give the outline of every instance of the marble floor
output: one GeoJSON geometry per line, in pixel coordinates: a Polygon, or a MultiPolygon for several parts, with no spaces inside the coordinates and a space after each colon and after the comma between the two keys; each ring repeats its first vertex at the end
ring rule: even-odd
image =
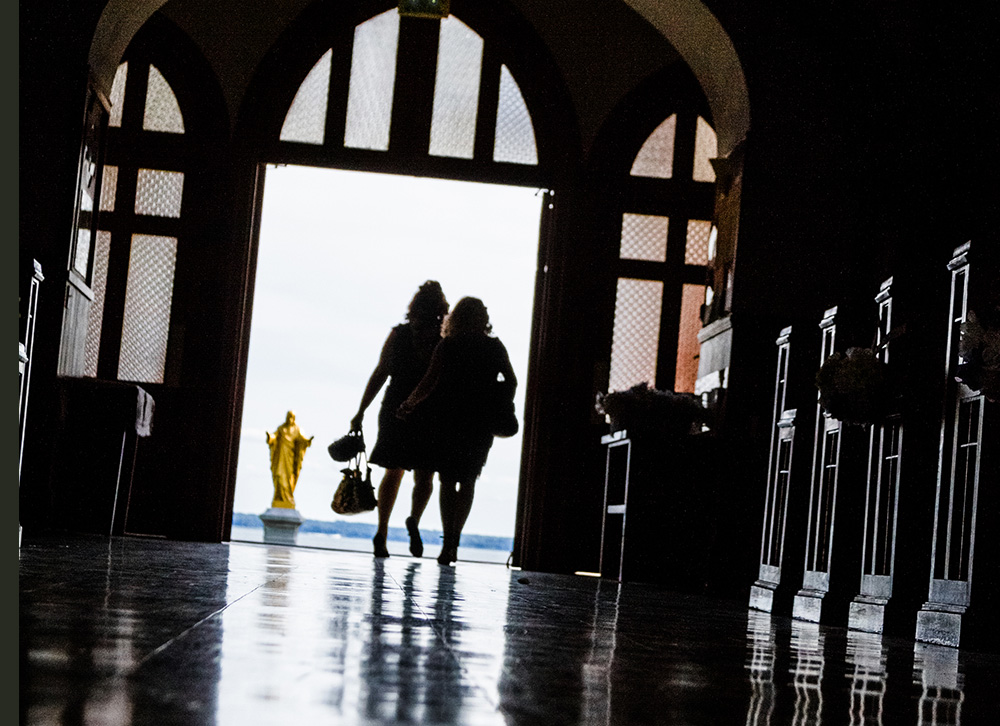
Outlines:
{"type": "Polygon", "coordinates": [[[670,593],[661,587],[511,570],[502,565],[459,561],[455,567],[440,567],[435,560],[393,556],[384,562],[364,553],[245,543],[199,544],[139,538],[33,537],[26,533],[19,551],[19,699],[21,724],[221,724],[594,724],[829,725],[995,724],[1000,710],[1000,657],[894,640],[749,612],[743,604],[670,593]]]}

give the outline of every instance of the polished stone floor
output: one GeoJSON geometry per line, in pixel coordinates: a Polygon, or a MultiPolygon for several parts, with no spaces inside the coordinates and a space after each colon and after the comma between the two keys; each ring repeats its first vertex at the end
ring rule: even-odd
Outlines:
{"type": "Polygon", "coordinates": [[[22,724],[223,724],[237,726],[252,724],[693,724],[761,726],[791,725],[1000,724],[1000,658],[807,624],[750,612],[742,604],[674,594],[660,587],[515,571],[501,565],[459,562],[454,568],[401,556],[379,561],[366,554],[246,543],[200,544],[137,538],[31,537],[26,534],[19,550],[20,719],[22,724]]]}

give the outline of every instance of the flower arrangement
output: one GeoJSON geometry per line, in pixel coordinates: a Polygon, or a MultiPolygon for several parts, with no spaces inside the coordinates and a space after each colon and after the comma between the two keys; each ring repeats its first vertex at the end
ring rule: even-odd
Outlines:
{"type": "Polygon", "coordinates": [[[970,310],[961,327],[959,346],[959,360],[956,379],[975,391],[980,391],[988,400],[995,402],[1000,399],[1000,326],[992,323],[1000,320],[1000,310],[993,316],[993,320],[981,320],[974,311],[970,310]]]}
{"type": "Polygon", "coordinates": [[[833,353],[822,365],[816,375],[816,386],[819,391],[819,403],[830,416],[846,423],[863,424],[875,423],[886,415],[890,397],[887,367],[873,349],[854,347],[843,353],[833,353]]]}
{"type": "Polygon", "coordinates": [[[598,413],[605,416],[613,432],[628,429],[631,433],[644,434],[661,434],[667,436],[677,436],[691,434],[694,426],[705,421],[707,412],[701,404],[700,399],[692,394],[650,388],[647,383],[643,382],[623,391],[615,391],[604,394],[598,394],[595,408],[598,413]]]}

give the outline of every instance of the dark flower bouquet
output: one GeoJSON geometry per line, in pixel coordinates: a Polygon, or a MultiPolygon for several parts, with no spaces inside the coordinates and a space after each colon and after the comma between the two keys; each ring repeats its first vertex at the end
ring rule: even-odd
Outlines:
{"type": "Polygon", "coordinates": [[[692,394],[661,390],[650,387],[644,382],[623,391],[615,391],[604,394],[598,394],[595,408],[598,413],[605,416],[613,432],[628,429],[631,433],[676,436],[692,433],[695,425],[705,421],[707,412],[701,404],[700,399],[692,394]]]}
{"type": "Polygon", "coordinates": [[[889,383],[886,364],[879,358],[873,349],[854,347],[843,353],[833,353],[823,364],[816,375],[816,385],[819,391],[819,403],[830,416],[846,423],[867,424],[878,422],[886,415],[890,398],[889,383]]]}
{"type": "MultiPolygon", "coordinates": [[[[959,346],[959,360],[956,379],[974,391],[980,391],[988,400],[995,402],[1000,399],[1000,328],[980,319],[971,309],[961,327],[959,346]]],[[[1000,310],[993,318],[1000,319],[1000,310]]]]}

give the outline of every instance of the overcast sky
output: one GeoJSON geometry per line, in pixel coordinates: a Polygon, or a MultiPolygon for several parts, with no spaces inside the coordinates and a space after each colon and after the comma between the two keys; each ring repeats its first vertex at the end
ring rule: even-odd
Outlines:
{"type": "MultiPolygon", "coordinates": [[[[429,279],[439,280],[451,305],[466,295],[480,297],[488,307],[495,333],[506,344],[519,380],[517,411],[522,417],[524,398],[542,195],[535,189],[289,166],[267,168],[234,511],[259,515],[269,507],[273,493],[265,431],[274,431],[292,409],[303,434],[316,437],[307,453],[295,495],[297,510],[307,519],[340,520],[329,506],[343,466],[329,458],[325,446],[346,432],[391,326],[403,321],[407,305],[420,284],[429,279]]],[[[495,441],[477,489],[466,533],[513,536],[521,442],[519,436],[495,441]]],[[[402,527],[409,510],[413,476],[406,474],[390,525],[402,527]]],[[[365,435],[369,451],[375,442],[380,395],[365,414],[365,435]]],[[[436,490],[421,525],[425,529],[441,529],[436,490]]],[[[350,521],[375,523],[375,512],[349,517],[350,521]]],[[[384,470],[372,467],[376,486],[384,470]]]]}

